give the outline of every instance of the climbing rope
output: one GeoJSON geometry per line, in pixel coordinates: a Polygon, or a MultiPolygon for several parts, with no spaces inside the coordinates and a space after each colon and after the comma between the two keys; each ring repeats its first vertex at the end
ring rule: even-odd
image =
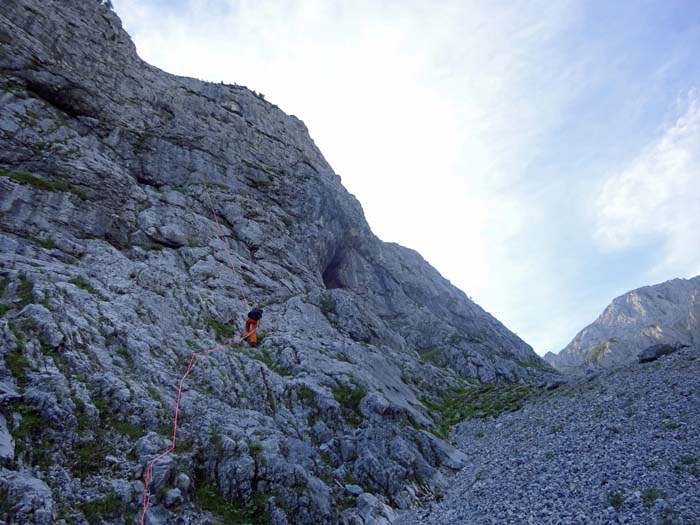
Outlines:
{"type": "MultiPolygon", "coordinates": [[[[170,446],[159,455],[149,462],[144,475],[143,507],[140,524],[145,525],[145,521],[149,502],[149,486],[152,478],[154,465],[175,450],[177,437],[177,430],[180,408],[180,404],[184,382],[194,366],[198,357],[210,354],[223,347],[215,347],[207,350],[192,353],[187,367],[183,375],[180,380],[175,406],[172,438],[170,446]]],[[[226,237],[224,230],[217,217],[210,194],[205,185],[204,189],[209,205],[211,211],[218,228],[219,233],[218,237],[220,241],[226,237]]],[[[227,257],[230,269],[234,269],[230,254],[231,249],[228,240],[225,240],[227,257]]],[[[239,343],[248,338],[252,334],[245,334],[245,335],[224,345],[223,348],[239,343]]],[[[245,292],[241,292],[248,311],[250,308],[245,292]]],[[[202,302],[202,297],[196,289],[195,290],[202,302]]]]}
{"type": "Polygon", "coordinates": [[[158,456],[149,462],[144,475],[143,508],[140,524],[145,525],[145,521],[149,500],[149,494],[148,494],[150,482],[152,478],[152,472],[155,464],[175,450],[176,447],[178,422],[180,410],[180,404],[184,382],[194,366],[198,357],[210,354],[221,348],[237,344],[248,338],[250,334],[247,334],[220,347],[214,347],[207,350],[192,353],[187,367],[184,374],[180,380],[175,406],[172,438],[170,446],[158,456]]]}

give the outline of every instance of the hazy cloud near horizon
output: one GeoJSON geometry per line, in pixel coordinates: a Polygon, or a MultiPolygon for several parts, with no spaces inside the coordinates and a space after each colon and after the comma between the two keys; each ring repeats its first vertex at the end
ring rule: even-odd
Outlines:
{"type": "Polygon", "coordinates": [[[660,137],[649,145],[621,171],[608,177],[605,181],[597,202],[598,218],[597,239],[604,248],[619,251],[657,238],[662,255],[651,269],[652,275],[658,273],[660,278],[669,272],[700,274],[700,232],[698,228],[700,224],[700,91],[694,90],[689,93],[686,111],[663,131],[660,137]]]}
{"type": "Polygon", "coordinates": [[[700,96],[700,64],[693,55],[700,46],[700,5],[690,1],[619,3],[601,1],[425,2],[320,1],[113,0],[143,59],[171,73],[249,86],[306,123],[314,140],[350,191],[360,199],[371,227],[381,238],[415,248],[444,275],[542,353],[560,349],[616,296],[637,286],[700,273],[700,96]]]}

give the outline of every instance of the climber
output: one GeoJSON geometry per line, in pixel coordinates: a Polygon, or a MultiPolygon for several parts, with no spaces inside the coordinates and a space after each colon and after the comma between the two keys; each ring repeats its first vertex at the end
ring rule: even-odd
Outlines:
{"type": "Polygon", "coordinates": [[[263,314],[263,309],[256,307],[248,313],[248,317],[246,321],[245,328],[245,333],[244,338],[248,338],[249,343],[253,346],[257,345],[257,340],[256,333],[258,324],[263,314]]]}

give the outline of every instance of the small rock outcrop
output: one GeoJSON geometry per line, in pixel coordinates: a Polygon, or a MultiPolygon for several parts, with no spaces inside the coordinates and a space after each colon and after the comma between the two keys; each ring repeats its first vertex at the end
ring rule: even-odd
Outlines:
{"type": "Polygon", "coordinates": [[[640,350],[655,344],[672,345],[690,345],[700,343],[700,276],[689,279],[674,279],[660,284],[637,289],[616,298],[594,322],[579,332],[573,340],[558,354],[548,353],[544,357],[550,364],[561,371],[579,374],[586,370],[617,366],[637,361],[640,350]]]}
{"type": "Polygon", "coordinates": [[[639,363],[643,363],[652,362],[664,356],[669,355],[679,350],[688,346],[680,343],[674,344],[656,344],[646,348],[638,356],[639,363]]]}
{"type": "Polygon", "coordinates": [[[171,443],[173,411],[180,377],[194,351],[216,350],[199,358],[184,387],[177,450],[153,468],[148,519],[149,524],[232,522],[269,523],[387,523],[397,508],[406,508],[446,490],[449,473],[464,465],[464,456],[435,434],[442,417],[436,408],[447,393],[469,391],[476,384],[544,382],[553,370],[525,343],[443,278],[416,252],[375,238],[365,220],[359,202],[346,191],[311,139],[303,123],[244,87],[209,83],[167,74],[141,61],[108,2],[89,0],[16,0],[0,3],[0,469],[0,519],[13,523],[121,523],[134,521],[140,510],[145,466],[171,443]],[[259,346],[227,345],[242,329],[245,315],[254,304],[264,307],[259,346]]]}

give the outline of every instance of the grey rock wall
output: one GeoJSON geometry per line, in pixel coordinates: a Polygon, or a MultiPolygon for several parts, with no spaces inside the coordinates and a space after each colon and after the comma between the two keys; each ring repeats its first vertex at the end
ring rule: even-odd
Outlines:
{"type": "Polygon", "coordinates": [[[689,279],[675,279],[656,285],[643,287],[629,292],[615,299],[594,322],[585,328],[558,354],[549,353],[544,357],[550,364],[563,371],[582,374],[585,370],[611,367],[636,362],[641,350],[657,343],[694,345],[700,343],[700,276],[689,279]]]}
{"type": "Polygon", "coordinates": [[[149,524],[231,522],[236,519],[258,523],[384,523],[393,520],[392,507],[406,508],[445,490],[450,472],[463,466],[464,456],[431,433],[438,417],[421,402],[473,381],[502,382],[538,381],[552,371],[531,348],[453,286],[412,250],[379,241],[368,228],[359,203],[344,188],[311,139],[304,124],[246,88],[172,76],[141,61],[115,13],[103,2],[80,0],[13,0],[0,4],[0,409],[1,519],[14,523],[131,523],[139,517],[145,465],[168,446],[178,382],[193,350],[218,349],[199,359],[184,388],[178,449],[154,469],[149,524]],[[260,346],[223,345],[242,330],[245,314],[253,304],[265,308],[260,346]]]}

